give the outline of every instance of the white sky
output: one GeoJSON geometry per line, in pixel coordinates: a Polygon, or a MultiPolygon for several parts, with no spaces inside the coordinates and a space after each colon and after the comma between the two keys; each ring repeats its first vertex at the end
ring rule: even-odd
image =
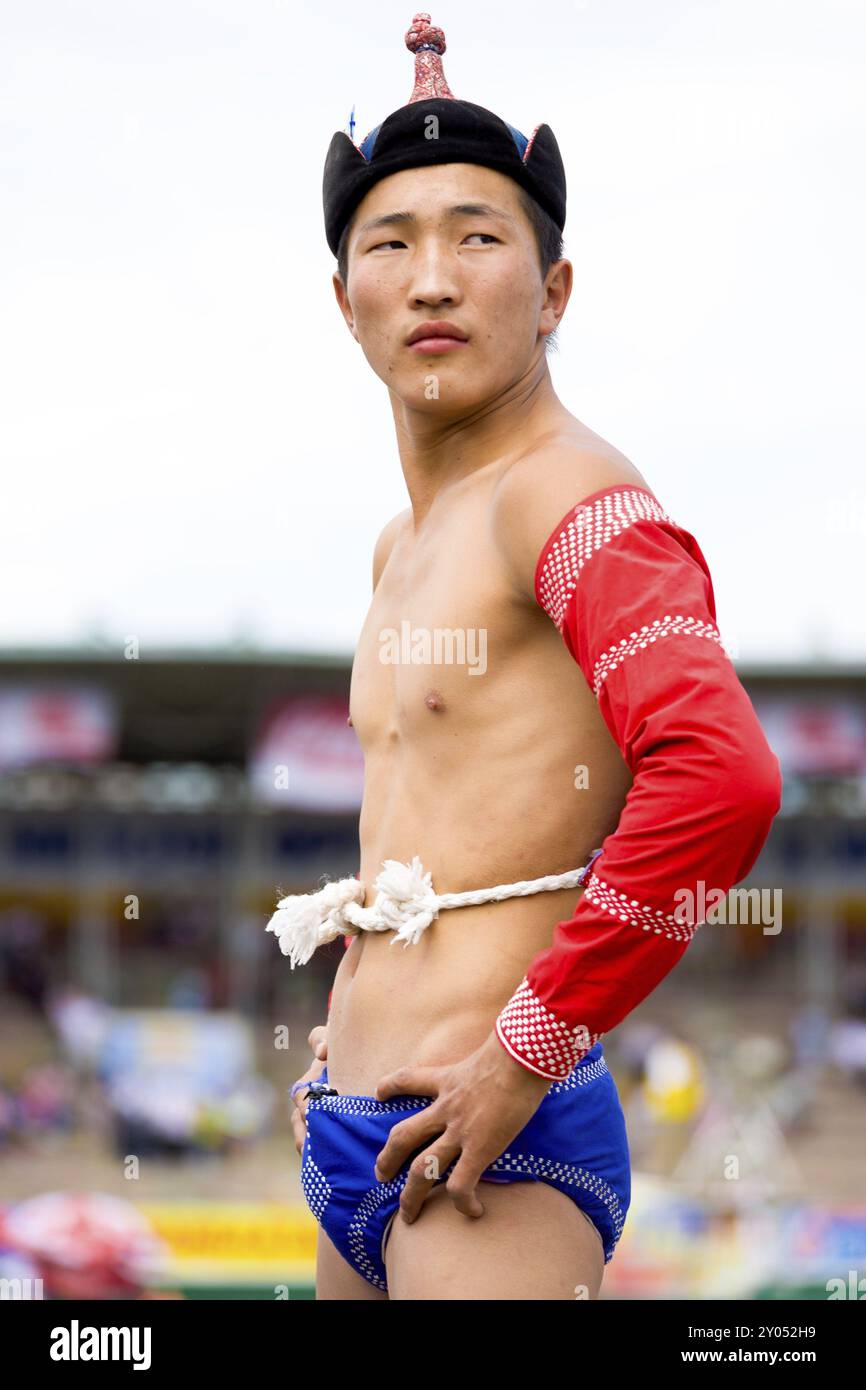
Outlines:
{"type": "MultiPolygon", "coordinates": [[[[410,0],[351,7],[266,0],[39,0],[0,7],[0,462],[3,480],[1,647],[139,638],[143,646],[212,645],[246,634],[263,646],[352,650],[369,601],[372,546],[382,524],[407,503],[386,393],[345,328],[332,294],[321,207],[321,170],[330,138],[356,106],[356,139],[410,97],[414,64],[401,39],[415,11],[410,0]]],[[[489,107],[527,133],[546,120],[559,139],[570,183],[566,247],[577,281],[550,370],[564,404],[633,459],[671,515],[698,538],[712,570],[723,637],[739,658],[866,657],[864,425],[864,194],[866,9],[861,0],[547,0],[544,6],[450,1],[430,11],[448,35],[445,71],[456,95],[489,107]]]]}

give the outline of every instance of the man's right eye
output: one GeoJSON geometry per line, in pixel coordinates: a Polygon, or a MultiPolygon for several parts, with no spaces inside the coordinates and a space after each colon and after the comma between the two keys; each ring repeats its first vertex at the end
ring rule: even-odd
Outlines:
{"type": "Polygon", "coordinates": [[[382,247],[393,246],[406,246],[403,242],[397,239],[375,244],[369,250],[375,250],[382,247]]]}

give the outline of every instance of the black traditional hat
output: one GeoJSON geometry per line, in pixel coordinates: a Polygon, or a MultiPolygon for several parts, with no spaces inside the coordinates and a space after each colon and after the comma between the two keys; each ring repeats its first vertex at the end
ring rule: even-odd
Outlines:
{"type": "Polygon", "coordinates": [[[531,194],[562,231],[566,214],[566,175],[556,138],[547,124],[537,126],[529,139],[494,113],[478,105],[454,98],[442,70],[442,55],[446,48],[444,31],[431,25],[429,14],[417,13],[404,41],[415,56],[415,86],[408,103],[391,114],[357,145],[345,131],[334,133],[326,157],[323,181],[323,198],[326,236],[329,247],[336,256],[342,232],[367,191],[379,180],[407,168],[457,162],[485,165],[514,179],[531,194]]]}

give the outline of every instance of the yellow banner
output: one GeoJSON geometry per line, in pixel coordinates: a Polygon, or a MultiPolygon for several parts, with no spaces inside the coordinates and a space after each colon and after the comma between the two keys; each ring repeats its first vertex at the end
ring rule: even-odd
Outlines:
{"type": "Polygon", "coordinates": [[[215,1282],[227,1278],[255,1281],[262,1280],[311,1282],[315,1276],[316,1223],[305,1204],[199,1202],[136,1203],[138,1209],[152,1225],[156,1235],[165,1242],[171,1253],[167,1280],[184,1278],[215,1282]]]}

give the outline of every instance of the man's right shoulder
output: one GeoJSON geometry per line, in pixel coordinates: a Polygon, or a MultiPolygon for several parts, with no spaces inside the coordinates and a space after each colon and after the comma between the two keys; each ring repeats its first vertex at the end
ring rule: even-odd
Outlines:
{"type": "Polygon", "coordinates": [[[374,547],[373,568],[373,589],[375,590],[399,534],[413,513],[411,507],[407,507],[389,520],[381,531],[374,547]]]}

